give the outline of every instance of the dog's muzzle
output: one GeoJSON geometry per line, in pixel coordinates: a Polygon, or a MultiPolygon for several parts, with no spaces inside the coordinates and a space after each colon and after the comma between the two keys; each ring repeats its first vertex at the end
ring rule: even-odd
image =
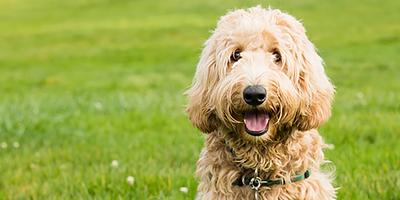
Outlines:
{"type": "Polygon", "coordinates": [[[267,94],[266,90],[263,86],[259,85],[254,85],[246,87],[243,91],[243,98],[245,102],[249,105],[250,105],[255,108],[251,110],[244,113],[244,119],[245,129],[248,134],[255,136],[260,136],[264,134],[268,130],[269,114],[264,111],[259,110],[256,108],[264,102],[265,102],[267,94]]]}

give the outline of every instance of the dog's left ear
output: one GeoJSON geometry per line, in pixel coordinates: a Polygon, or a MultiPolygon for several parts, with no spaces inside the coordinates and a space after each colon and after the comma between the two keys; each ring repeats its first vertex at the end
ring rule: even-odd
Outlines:
{"type": "Polygon", "coordinates": [[[294,84],[297,88],[301,101],[297,116],[294,123],[300,131],[304,131],[317,128],[325,122],[331,116],[331,105],[335,90],[328,78],[325,72],[322,59],[317,53],[313,45],[306,35],[303,25],[293,17],[279,11],[275,11],[276,15],[277,24],[283,28],[281,29],[290,36],[291,44],[294,44],[287,53],[294,62],[287,63],[287,70],[295,84],[294,84]]]}

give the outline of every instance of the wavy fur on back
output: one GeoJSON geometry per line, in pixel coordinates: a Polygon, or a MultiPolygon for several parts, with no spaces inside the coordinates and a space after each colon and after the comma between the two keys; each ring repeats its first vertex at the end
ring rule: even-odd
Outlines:
{"type": "Polygon", "coordinates": [[[336,192],[331,183],[332,173],[320,172],[320,166],[325,162],[323,150],[326,145],[316,129],[330,117],[331,103],[334,93],[334,88],[325,73],[322,60],[309,40],[301,23],[291,16],[278,10],[255,7],[245,10],[235,10],[222,17],[219,21],[217,27],[205,44],[191,88],[186,92],[189,99],[187,110],[190,121],[206,135],[205,147],[201,153],[196,172],[199,182],[197,199],[254,199],[254,192],[247,186],[233,186],[233,182],[245,173],[251,173],[257,168],[262,179],[284,178],[288,183],[293,175],[311,170],[311,175],[308,179],[288,184],[260,188],[260,199],[336,199],[336,192]],[[270,119],[268,131],[264,135],[255,137],[246,133],[243,122],[244,118],[243,113],[254,108],[245,103],[242,96],[244,88],[250,85],[262,85],[267,91],[267,100],[256,108],[269,113],[270,119]],[[232,54],[239,49],[241,53],[241,59],[236,62],[232,62],[232,54]],[[281,56],[279,62],[274,60],[274,52],[279,52],[281,56]]]}

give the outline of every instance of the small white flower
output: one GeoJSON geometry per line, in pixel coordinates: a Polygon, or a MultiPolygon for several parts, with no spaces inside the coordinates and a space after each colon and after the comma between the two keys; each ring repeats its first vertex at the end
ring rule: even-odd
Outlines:
{"type": "Polygon", "coordinates": [[[111,167],[116,168],[117,168],[119,164],[117,160],[113,160],[111,163],[111,167]]]}
{"type": "Polygon", "coordinates": [[[127,182],[129,185],[133,185],[135,181],[135,178],[131,176],[128,176],[127,178],[127,182]]]}
{"type": "Polygon", "coordinates": [[[188,193],[189,189],[186,187],[180,187],[180,190],[179,188],[180,192],[187,193],[188,193]]]}
{"type": "Polygon", "coordinates": [[[2,142],[0,146],[2,147],[0,148],[6,149],[8,146],[6,142],[2,142]]]}
{"type": "Polygon", "coordinates": [[[103,106],[101,102],[94,102],[94,105],[95,109],[100,110],[102,110],[103,106]]]}
{"type": "Polygon", "coordinates": [[[21,145],[17,142],[14,142],[13,145],[14,148],[19,148],[20,146],[21,145]]]}

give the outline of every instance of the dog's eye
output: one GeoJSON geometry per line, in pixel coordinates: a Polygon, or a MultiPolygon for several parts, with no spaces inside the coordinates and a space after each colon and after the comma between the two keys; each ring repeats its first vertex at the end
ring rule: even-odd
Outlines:
{"type": "Polygon", "coordinates": [[[240,53],[242,52],[238,49],[236,50],[235,50],[233,54],[231,56],[231,61],[235,62],[239,60],[241,57],[240,53]]]}
{"type": "Polygon", "coordinates": [[[281,55],[279,51],[275,51],[272,53],[273,59],[273,61],[276,62],[276,63],[281,61],[281,55]]]}

